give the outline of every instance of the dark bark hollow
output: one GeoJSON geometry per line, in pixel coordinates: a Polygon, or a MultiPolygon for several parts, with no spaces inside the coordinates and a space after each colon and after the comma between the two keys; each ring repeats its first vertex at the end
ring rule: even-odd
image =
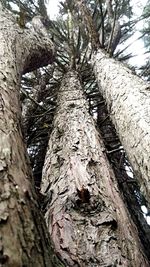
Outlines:
{"type": "Polygon", "coordinates": [[[140,246],[136,228],[130,218],[123,202],[120,196],[114,174],[104,154],[104,147],[100,136],[95,127],[94,121],[88,113],[88,108],[77,73],[70,70],[63,79],[58,96],[58,105],[54,121],[54,128],[51,135],[44,168],[42,189],[43,193],[47,194],[47,204],[45,210],[45,216],[50,234],[55,246],[56,251],[68,266],[96,266],[94,267],[103,266],[149,266],[140,246]]]}

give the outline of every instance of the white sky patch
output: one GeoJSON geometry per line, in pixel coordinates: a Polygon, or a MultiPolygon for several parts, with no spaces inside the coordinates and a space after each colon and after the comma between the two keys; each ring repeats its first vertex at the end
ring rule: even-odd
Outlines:
{"type": "MultiPolygon", "coordinates": [[[[50,18],[51,19],[56,19],[57,16],[59,12],[59,6],[60,0],[49,0],[47,5],[47,9],[48,15],[50,18]]],[[[62,0],[60,1],[64,2],[62,0]]]]}
{"type": "MultiPolygon", "coordinates": [[[[129,62],[131,65],[138,66],[144,65],[146,62],[147,57],[146,53],[144,56],[144,52],[146,51],[144,47],[144,43],[142,39],[138,40],[135,40],[142,35],[142,33],[138,31],[142,30],[143,26],[144,26],[144,22],[143,21],[139,21],[136,25],[136,30],[137,30],[133,36],[127,40],[126,44],[133,43],[127,50],[130,54],[130,51],[133,55],[137,55],[137,56],[130,59],[129,62]]],[[[147,2],[147,0],[132,0],[131,3],[133,7],[134,18],[137,18],[141,16],[143,12],[143,9],[147,2]]]]}
{"type": "Polygon", "coordinates": [[[12,9],[18,11],[19,13],[19,7],[17,6],[18,5],[11,2],[10,4],[11,4],[12,9]]]}
{"type": "Polygon", "coordinates": [[[136,17],[142,16],[141,15],[143,11],[143,7],[146,5],[147,1],[148,0],[132,0],[131,3],[131,4],[133,7],[133,12],[136,17]]]}
{"type": "Polygon", "coordinates": [[[148,217],[146,219],[148,224],[150,225],[150,216],[146,216],[148,217]]]}
{"type": "Polygon", "coordinates": [[[145,207],[147,206],[142,205],[141,208],[141,209],[144,214],[143,214],[146,221],[147,221],[148,225],[150,225],[150,216],[146,216],[146,215],[148,211],[149,210],[145,207]]]}
{"type": "Polygon", "coordinates": [[[147,214],[148,210],[146,207],[147,206],[142,205],[141,208],[142,212],[145,214],[147,214]]]}
{"type": "Polygon", "coordinates": [[[144,43],[142,39],[136,40],[143,34],[138,31],[132,36],[132,37],[127,40],[125,44],[126,46],[131,43],[132,43],[128,49],[127,50],[128,53],[131,53],[136,56],[134,57],[132,57],[129,61],[131,65],[135,65],[139,66],[145,64],[147,56],[146,54],[144,55],[145,50],[144,43]]]}

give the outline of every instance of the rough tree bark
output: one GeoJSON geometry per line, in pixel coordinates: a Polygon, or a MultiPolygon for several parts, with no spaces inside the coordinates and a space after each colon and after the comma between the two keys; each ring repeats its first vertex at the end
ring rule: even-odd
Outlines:
{"type": "Polygon", "coordinates": [[[150,132],[150,121],[149,117],[150,111],[150,88],[148,84],[141,79],[135,75],[126,67],[122,64],[113,59],[109,58],[104,51],[98,50],[93,56],[91,61],[93,66],[94,71],[99,87],[100,91],[105,99],[107,104],[108,110],[125,150],[126,150],[128,157],[138,179],[141,186],[141,190],[145,197],[148,201],[150,203],[150,132]]]}
{"type": "Polygon", "coordinates": [[[52,266],[52,250],[45,224],[39,210],[39,206],[32,186],[32,176],[28,162],[26,150],[23,141],[21,130],[21,124],[20,120],[21,114],[19,99],[19,90],[21,74],[52,62],[54,54],[54,48],[52,43],[46,36],[36,32],[33,28],[24,30],[17,25],[13,15],[2,8],[0,3],[0,266],[15,267],[52,266]]]}
{"type": "Polygon", "coordinates": [[[49,141],[49,145],[45,161],[45,165],[43,171],[42,192],[47,195],[47,202],[45,206],[45,216],[49,231],[54,244],[56,252],[63,260],[66,266],[98,267],[103,266],[134,266],[149,266],[139,241],[136,228],[132,221],[120,196],[114,174],[104,154],[104,147],[99,134],[96,130],[94,122],[88,112],[88,108],[77,73],[74,71],[69,71],[64,77],[58,95],[58,105],[54,120],[54,127],[49,141]]]}
{"type": "MultiPolygon", "coordinates": [[[[149,94],[150,87],[147,83],[135,75],[126,67],[122,64],[111,58],[102,49],[98,49],[98,51],[93,52],[91,61],[100,91],[106,101],[110,115],[132,166],[141,187],[141,191],[150,204],[150,163],[149,165],[150,157],[150,121],[149,117],[150,111],[150,92],[149,94]]],[[[76,3],[88,28],[91,28],[91,31],[95,31],[94,27],[91,21],[91,17],[84,0],[78,0],[76,3]]],[[[93,37],[93,42],[97,45],[93,37]]]]}

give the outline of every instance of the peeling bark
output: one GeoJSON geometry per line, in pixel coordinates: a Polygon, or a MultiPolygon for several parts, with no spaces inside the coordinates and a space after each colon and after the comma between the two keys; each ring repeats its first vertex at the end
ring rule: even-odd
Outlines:
{"type": "Polygon", "coordinates": [[[13,267],[19,267],[24,266],[28,267],[39,266],[39,267],[52,266],[52,251],[46,227],[43,219],[39,210],[39,206],[34,191],[32,183],[32,177],[27,157],[27,153],[24,144],[21,131],[21,113],[19,99],[19,90],[21,74],[43,65],[50,63],[52,61],[54,50],[53,45],[47,36],[40,36],[34,29],[30,30],[24,30],[19,28],[12,14],[3,9],[0,3],[0,93],[0,266],[13,267]]]}
{"type": "Polygon", "coordinates": [[[119,135],[120,139],[122,143],[134,170],[136,176],[139,181],[141,188],[141,190],[148,202],[150,203],[150,132],[150,121],[149,117],[150,111],[150,89],[149,84],[143,81],[135,75],[133,75],[131,71],[121,63],[109,58],[101,49],[97,53],[93,54],[92,63],[94,70],[95,75],[99,86],[100,91],[103,95],[106,101],[109,112],[112,120],[119,135]]]}
{"type": "Polygon", "coordinates": [[[104,153],[104,147],[99,134],[96,130],[94,122],[88,112],[88,108],[77,73],[70,70],[63,79],[58,96],[58,105],[54,121],[54,127],[50,139],[43,172],[42,192],[47,195],[47,201],[45,207],[45,216],[47,225],[57,253],[66,264],[68,266],[88,267],[111,266],[125,266],[132,267],[149,266],[145,256],[144,257],[137,233],[137,230],[130,217],[120,196],[114,174],[108,162],[104,153]]]}

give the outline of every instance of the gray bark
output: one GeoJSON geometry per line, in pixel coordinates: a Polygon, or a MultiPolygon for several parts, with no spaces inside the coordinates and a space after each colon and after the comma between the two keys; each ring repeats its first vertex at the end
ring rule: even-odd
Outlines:
{"type": "Polygon", "coordinates": [[[32,177],[27,157],[27,153],[23,141],[21,130],[21,113],[19,99],[19,90],[21,74],[51,62],[53,57],[54,51],[53,45],[47,36],[41,35],[33,29],[27,30],[20,29],[12,15],[4,10],[0,3],[0,266],[15,267],[52,266],[52,251],[46,227],[41,215],[32,182],[32,177]]]}
{"type": "Polygon", "coordinates": [[[45,207],[45,216],[47,225],[57,253],[63,260],[67,266],[77,267],[124,266],[132,267],[149,266],[145,256],[144,257],[137,233],[137,229],[133,223],[120,196],[114,174],[104,154],[104,147],[99,134],[96,130],[94,122],[88,112],[88,108],[77,73],[70,70],[63,79],[58,95],[58,105],[54,121],[54,127],[49,141],[49,145],[45,161],[45,165],[43,171],[42,192],[47,195],[47,201],[45,207]]]}
{"type": "MultiPolygon", "coordinates": [[[[99,87],[100,91],[105,99],[113,122],[118,133],[121,141],[126,151],[135,173],[141,187],[141,190],[148,202],[150,203],[150,166],[149,162],[150,158],[150,119],[149,121],[150,107],[149,84],[143,81],[136,76],[132,74],[132,72],[122,64],[114,60],[109,58],[103,50],[100,49],[93,54],[91,62],[93,66],[94,71],[99,87]]],[[[93,31],[93,25],[86,6],[83,0],[78,0],[77,4],[82,14],[84,20],[86,20],[88,27],[93,31]]]]}
{"type": "Polygon", "coordinates": [[[150,201],[150,130],[150,89],[149,85],[141,79],[135,75],[133,75],[131,71],[121,63],[120,63],[115,60],[110,58],[100,49],[97,53],[93,54],[92,60],[91,62],[93,66],[94,71],[99,87],[100,91],[103,95],[106,101],[109,112],[112,120],[119,135],[121,141],[127,154],[135,173],[135,177],[139,180],[142,192],[150,204],[150,201]]]}

